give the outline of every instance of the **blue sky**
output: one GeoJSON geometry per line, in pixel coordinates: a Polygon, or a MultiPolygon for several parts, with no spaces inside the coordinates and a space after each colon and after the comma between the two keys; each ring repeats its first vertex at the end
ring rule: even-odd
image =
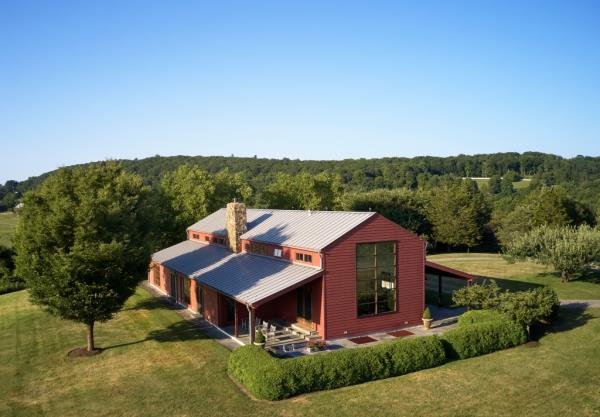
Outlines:
{"type": "Polygon", "coordinates": [[[0,1],[0,182],[29,177],[64,165],[108,158],[140,158],[153,155],[229,155],[315,159],[358,157],[473,154],[489,152],[534,150],[564,155],[600,155],[600,1],[566,1],[386,2],[370,1],[264,2],[113,1],[92,2],[0,1]]]}

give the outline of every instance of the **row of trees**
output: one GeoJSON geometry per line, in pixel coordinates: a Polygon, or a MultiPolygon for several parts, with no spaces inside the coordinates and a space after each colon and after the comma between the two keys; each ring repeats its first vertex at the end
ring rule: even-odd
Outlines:
{"type": "MultiPolygon", "coordinates": [[[[505,196],[512,193],[511,182],[521,177],[531,177],[533,187],[556,185],[562,185],[572,195],[590,207],[597,208],[600,203],[600,157],[579,157],[567,159],[554,155],[532,152],[520,153],[503,153],[446,157],[387,158],[373,159],[351,159],[336,161],[310,161],[258,158],[182,156],[166,157],[156,156],[150,158],[120,161],[125,171],[140,175],[148,186],[157,187],[166,173],[175,171],[181,166],[187,164],[200,167],[212,175],[227,169],[230,173],[241,173],[258,197],[273,183],[281,173],[293,176],[303,173],[315,175],[325,171],[338,178],[345,191],[360,192],[383,188],[391,189],[404,188],[412,190],[435,187],[443,177],[492,177],[490,184],[491,193],[505,196]]],[[[21,198],[24,192],[37,186],[47,177],[48,173],[21,182],[9,181],[4,185],[0,185],[0,211],[13,207],[21,198]]]]}
{"type": "Polygon", "coordinates": [[[250,181],[241,174],[225,170],[213,174],[193,165],[183,165],[164,175],[155,187],[156,206],[161,208],[160,243],[168,244],[180,239],[186,227],[235,199],[256,207],[287,209],[377,211],[406,228],[420,235],[439,248],[479,248],[495,249],[519,235],[542,225],[563,226],[595,225],[595,215],[588,207],[574,199],[562,188],[544,186],[518,191],[508,188],[496,194],[492,184],[486,184],[480,189],[475,181],[440,176],[435,183],[416,189],[379,189],[368,191],[348,191],[339,175],[323,172],[315,175],[305,172],[295,175],[278,172],[262,190],[255,189],[250,181]]]}

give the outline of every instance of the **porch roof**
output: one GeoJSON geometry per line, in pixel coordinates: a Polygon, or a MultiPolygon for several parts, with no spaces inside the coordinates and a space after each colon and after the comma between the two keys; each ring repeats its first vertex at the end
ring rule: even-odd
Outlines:
{"type": "Polygon", "coordinates": [[[474,280],[475,276],[459,270],[426,260],[425,267],[426,273],[438,274],[454,278],[463,279],[471,282],[474,280]]]}
{"type": "Polygon", "coordinates": [[[193,278],[197,281],[245,304],[256,307],[279,295],[298,287],[320,276],[323,271],[319,268],[297,265],[285,261],[248,253],[233,253],[225,248],[190,240],[186,240],[152,255],[152,260],[160,263],[170,269],[193,278]]]}

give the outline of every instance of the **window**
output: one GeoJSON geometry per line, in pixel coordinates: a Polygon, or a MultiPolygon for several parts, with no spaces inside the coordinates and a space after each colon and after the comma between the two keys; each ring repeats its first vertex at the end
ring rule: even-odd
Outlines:
{"type": "Polygon", "coordinates": [[[274,250],[274,256],[279,257],[283,256],[282,255],[282,249],[277,248],[275,249],[274,250]]]}
{"type": "Polygon", "coordinates": [[[160,271],[159,267],[156,267],[152,268],[152,273],[154,285],[158,286],[159,287],[161,286],[160,275],[160,271]]]}
{"type": "Polygon", "coordinates": [[[308,262],[308,263],[312,262],[312,255],[300,253],[296,253],[295,257],[297,261],[308,262]]]}
{"type": "Polygon", "coordinates": [[[357,244],[356,251],[356,286],[357,312],[358,316],[374,315],[394,311],[396,310],[396,246],[395,242],[379,242],[375,243],[357,244]]]}
{"type": "Polygon", "coordinates": [[[197,240],[199,239],[199,235],[197,234],[192,234],[192,238],[197,240]]]}
{"type": "Polygon", "coordinates": [[[182,280],[183,292],[182,290],[183,295],[182,300],[184,304],[189,305],[191,302],[190,296],[191,280],[187,278],[183,277],[179,278],[182,280]]]}
{"type": "Polygon", "coordinates": [[[209,236],[205,236],[204,239],[206,242],[209,242],[210,240],[209,236]]]}
{"type": "MultiPolygon", "coordinates": [[[[269,251],[267,246],[266,245],[253,242],[252,241],[249,245],[249,251],[256,254],[263,255],[267,256],[269,251]]],[[[248,247],[247,245],[247,249],[248,251],[248,247]]]]}

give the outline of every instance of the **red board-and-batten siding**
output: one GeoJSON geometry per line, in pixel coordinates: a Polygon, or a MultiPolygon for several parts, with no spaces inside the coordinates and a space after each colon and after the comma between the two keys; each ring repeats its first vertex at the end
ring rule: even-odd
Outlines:
{"type": "Polygon", "coordinates": [[[424,242],[415,235],[382,216],[377,214],[324,250],[325,320],[325,338],[330,339],[417,324],[421,322],[424,305],[424,272],[425,250],[424,242]],[[357,317],[356,294],[356,244],[361,243],[380,242],[383,241],[395,241],[397,245],[397,312],[367,317],[357,317]]]}

